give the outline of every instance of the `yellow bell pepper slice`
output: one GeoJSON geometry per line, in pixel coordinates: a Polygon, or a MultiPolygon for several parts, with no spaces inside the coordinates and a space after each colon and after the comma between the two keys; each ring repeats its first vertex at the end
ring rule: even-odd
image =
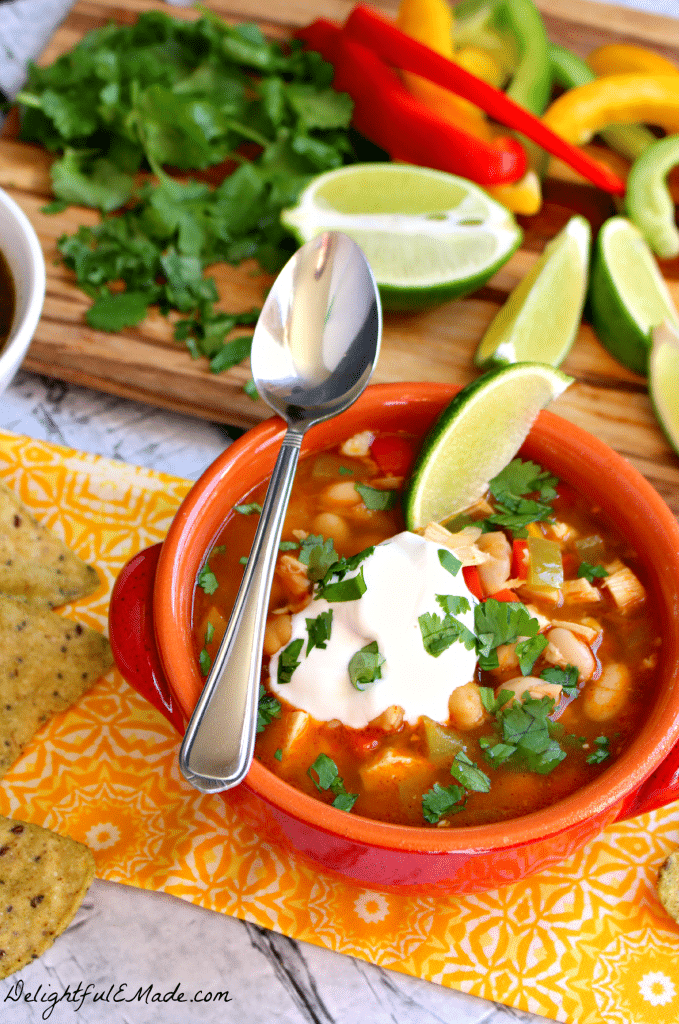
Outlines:
{"type": "Polygon", "coordinates": [[[492,54],[478,46],[469,45],[456,50],[454,54],[454,59],[461,67],[497,88],[501,88],[505,78],[505,74],[501,66],[492,54]]]}
{"type": "Polygon", "coordinates": [[[586,61],[591,70],[599,77],[608,76],[614,74],[622,74],[679,75],[679,68],[669,60],[657,53],[646,48],[629,44],[616,43],[603,46],[590,53],[586,61]]]}
{"type": "Polygon", "coordinates": [[[531,216],[539,212],[542,204],[542,192],[540,180],[536,172],[531,169],[518,181],[512,184],[491,186],[486,186],[486,191],[495,199],[511,211],[518,214],[531,216]]]}
{"type": "Polygon", "coordinates": [[[666,75],[617,74],[603,77],[565,92],[551,104],[543,116],[544,123],[563,138],[576,145],[582,145],[603,128],[611,124],[640,122],[658,126],[671,134],[679,132],[679,90],[676,76],[666,75]]]}
{"type": "MultiPolygon", "coordinates": [[[[454,16],[446,0],[402,0],[396,20],[397,26],[405,33],[451,60],[456,60],[453,46],[454,16]]],[[[492,132],[483,112],[476,106],[452,92],[409,72],[402,72],[403,82],[412,94],[429,108],[459,127],[470,132],[487,141],[492,141],[492,132]]]]}

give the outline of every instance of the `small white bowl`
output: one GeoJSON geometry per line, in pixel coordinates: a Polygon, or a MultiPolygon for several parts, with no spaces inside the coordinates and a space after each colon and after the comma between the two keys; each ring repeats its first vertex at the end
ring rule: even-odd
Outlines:
{"type": "Polygon", "coordinates": [[[45,295],[46,275],[44,258],[36,232],[27,217],[16,203],[7,193],[0,189],[0,249],[7,263],[13,279],[15,291],[15,309],[9,336],[0,350],[0,393],[6,388],[16,373],[26,353],[40,318],[45,295]]]}

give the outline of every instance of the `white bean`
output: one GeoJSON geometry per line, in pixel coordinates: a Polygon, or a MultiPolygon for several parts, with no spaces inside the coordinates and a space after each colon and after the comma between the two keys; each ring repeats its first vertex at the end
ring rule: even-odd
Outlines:
{"type": "Polygon", "coordinates": [[[312,525],[312,533],[319,534],[326,538],[331,538],[337,544],[342,544],[348,541],[350,534],[350,530],[348,525],[344,519],[335,512],[326,511],[318,514],[313,520],[312,525]]]}
{"type": "Polygon", "coordinates": [[[482,551],[491,556],[487,561],[478,566],[481,585],[485,594],[491,595],[501,589],[509,578],[511,567],[511,547],[504,533],[500,531],[494,531],[480,535],[475,545],[482,551]]]}
{"type": "Polygon", "coordinates": [[[585,689],[583,693],[583,709],[588,718],[593,721],[602,722],[609,720],[619,713],[627,702],[631,684],[631,677],[628,667],[622,664],[614,663],[606,666],[598,679],[592,681],[585,689]]]}
{"type": "Polygon", "coordinates": [[[487,713],[481,701],[480,688],[475,682],[471,681],[457,688],[451,693],[448,703],[451,723],[461,731],[466,731],[474,728],[482,723],[486,717],[487,713]]]}
{"type": "Polygon", "coordinates": [[[589,646],[583,641],[577,638],[570,630],[561,627],[557,627],[550,630],[547,634],[548,645],[544,652],[545,659],[551,663],[563,668],[572,664],[578,671],[578,678],[580,682],[589,680],[594,674],[596,670],[596,661],[589,646]]]}
{"type": "Polygon", "coordinates": [[[324,488],[321,494],[321,500],[323,504],[332,507],[338,506],[343,507],[351,506],[359,503],[362,499],[355,486],[355,482],[351,480],[337,481],[324,488]]]}
{"type": "Polygon", "coordinates": [[[290,641],[292,630],[291,616],[287,614],[271,616],[268,620],[265,629],[263,649],[265,654],[271,657],[290,641]]]}
{"type": "Polygon", "coordinates": [[[530,696],[536,699],[540,699],[546,696],[551,697],[557,704],[561,696],[562,688],[561,684],[550,683],[538,677],[528,676],[520,676],[504,682],[497,687],[497,696],[503,691],[510,691],[517,698],[521,698],[527,691],[530,696]]]}

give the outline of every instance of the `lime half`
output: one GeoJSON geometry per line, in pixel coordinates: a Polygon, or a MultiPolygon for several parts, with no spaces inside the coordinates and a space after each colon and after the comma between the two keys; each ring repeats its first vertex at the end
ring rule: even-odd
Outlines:
{"type": "Polygon", "coordinates": [[[651,329],[666,321],[679,329],[679,316],[653,254],[641,233],[632,222],[623,217],[612,217],[601,227],[595,248],[589,294],[589,305],[593,327],[599,339],[612,355],[629,368],[641,374],[646,374],[650,343],[651,329]]]}
{"type": "Polygon", "coordinates": [[[475,353],[474,362],[480,367],[524,361],[539,361],[557,367],[566,356],[578,332],[587,289],[591,231],[588,221],[583,217],[575,215],[547,245],[539,260],[511,293],[490,324],[475,353]]]}
{"type": "Polygon", "coordinates": [[[480,288],[506,261],[520,244],[522,233],[512,214],[482,189],[463,178],[426,168],[396,163],[353,164],[318,176],[303,191],[296,206],[282,211],[281,220],[301,244],[327,230],[343,231],[361,246],[371,266],[386,309],[417,309],[457,298],[480,288]]]}
{"type": "Polygon", "coordinates": [[[413,530],[420,529],[432,521],[440,522],[468,507],[481,497],[493,477],[511,461],[525,439],[540,410],[565,390],[574,379],[545,364],[526,362],[491,370],[464,387],[445,409],[426,438],[414,467],[404,501],[407,528],[413,530]]]}
{"type": "Polygon", "coordinates": [[[649,393],[653,407],[661,427],[674,451],[679,454],[679,332],[669,324],[665,323],[652,330],[652,342],[648,365],[649,379],[649,393]]]}

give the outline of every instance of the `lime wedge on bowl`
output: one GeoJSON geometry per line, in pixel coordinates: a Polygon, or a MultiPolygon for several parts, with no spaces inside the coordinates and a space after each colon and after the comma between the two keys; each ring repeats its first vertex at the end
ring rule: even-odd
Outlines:
{"type": "Polygon", "coordinates": [[[587,289],[591,233],[588,220],[581,216],[574,216],[548,244],[536,264],[511,293],[490,324],[475,353],[474,362],[480,368],[523,361],[538,361],[557,367],[563,361],[574,341],[580,325],[587,289]]]}
{"type": "Polygon", "coordinates": [[[301,192],[297,205],[282,212],[282,222],[302,244],[325,230],[341,230],[359,244],[365,253],[379,287],[385,309],[418,309],[461,297],[479,288],[506,262],[521,242],[522,234],[511,213],[479,187],[465,179],[428,168],[396,163],[353,164],[318,176],[301,192]]]}
{"type": "Polygon", "coordinates": [[[679,332],[667,322],[652,330],[652,344],[648,364],[649,386],[649,395],[657,418],[672,448],[679,456],[679,332]]]}
{"type": "Polygon", "coordinates": [[[451,401],[426,437],[413,469],[404,502],[407,529],[419,530],[432,521],[441,522],[468,507],[481,497],[492,478],[511,461],[527,436],[540,410],[564,391],[574,379],[544,363],[524,362],[492,370],[466,385],[451,401]]]}
{"type": "Polygon", "coordinates": [[[589,305],[593,327],[600,341],[622,364],[641,374],[646,374],[651,340],[651,329],[666,321],[679,329],[679,315],[653,254],[638,228],[626,218],[617,216],[607,220],[599,232],[595,249],[589,293],[589,305]]]}

